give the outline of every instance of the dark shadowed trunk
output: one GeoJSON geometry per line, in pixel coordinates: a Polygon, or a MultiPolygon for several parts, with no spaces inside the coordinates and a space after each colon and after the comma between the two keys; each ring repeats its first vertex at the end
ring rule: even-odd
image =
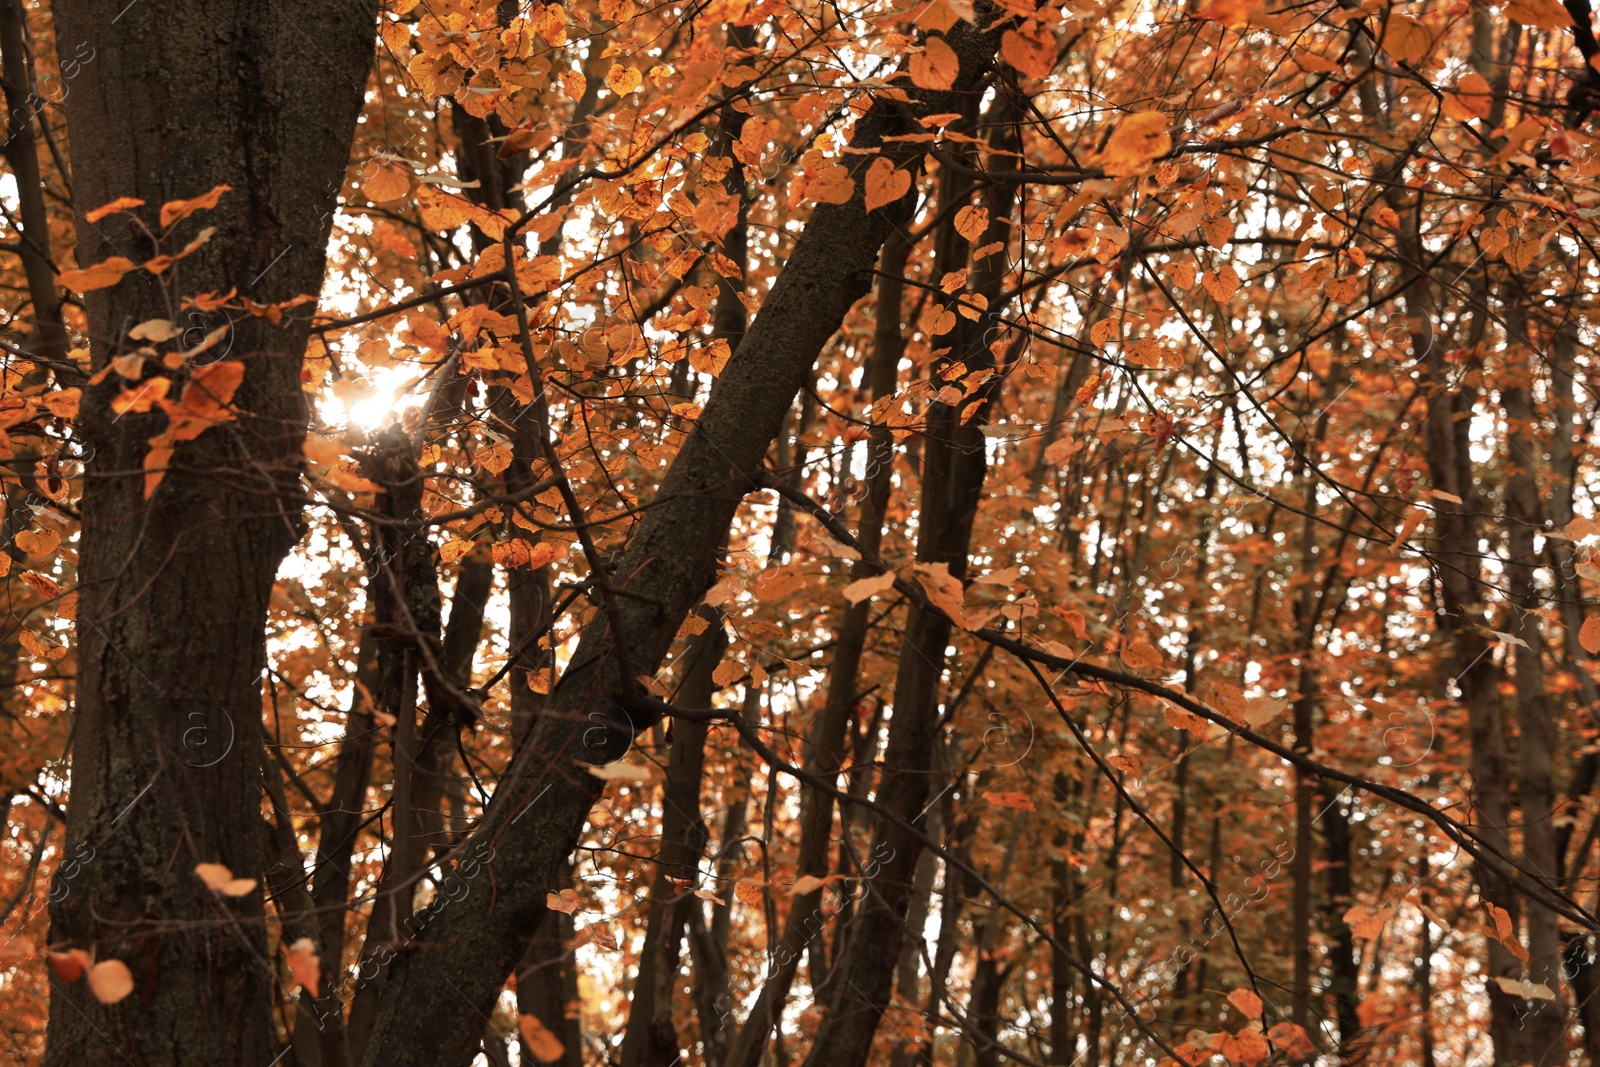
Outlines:
{"type": "MultiPolygon", "coordinates": [[[[68,838],[96,852],[52,911],[52,942],[127,962],[136,990],[114,1007],[98,1004],[82,983],[53,983],[48,1064],[267,1064],[276,1056],[270,1014],[277,965],[268,955],[261,894],[230,899],[211,894],[192,872],[196,862],[223,862],[239,876],[260,876],[263,856],[258,732],[267,604],[279,562],[300,536],[300,453],[307,412],[300,377],[307,318],[290,313],[278,325],[252,315],[237,320],[208,358],[241,360],[247,373],[234,398],[241,416],[177,446],[170,472],[149,500],[142,469],[147,439],[165,427],[163,414],[111,418],[116,378],[85,392],[81,421],[96,450],[82,504],[78,699],[68,838]]],[[[356,0],[296,7],[189,0],[128,5],[124,0],[68,0],[55,6],[62,49],[88,42],[96,58],[82,67],[66,103],[80,206],[95,207],[121,197],[140,198],[142,227],[119,214],[78,229],[80,267],[120,254],[137,263],[180,248],[207,226],[218,227],[209,243],[162,276],[136,271],[85,299],[95,369],[122,353],[128,328],[152,318],[176,318],[177,298],[209,292],[273,303],[320,292],[328,235],[373,52],[376,2],[356,0]],[[151,243],[163,202],[199,196],[222,184],[231,186],[215,208],[178,223],[159,249],[151,243]]]]}

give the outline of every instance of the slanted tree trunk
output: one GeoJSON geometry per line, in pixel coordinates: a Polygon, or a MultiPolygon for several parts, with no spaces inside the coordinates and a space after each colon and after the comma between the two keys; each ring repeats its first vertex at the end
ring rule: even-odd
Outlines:
{"type": "MultiPolygon", "coordinates": [[[[854,156],[851,165],[859,188],[849,204],[817,206],[758,316],[712,390],[704,410],[614,569],[631,593],[592,621],[528,743],[505,776],[476,836],[496,850],[489,867],[495,891],[476,891],[441,915],[396,963],[366,1063],[388,1067],[466,1064],[477,1047],[482,1022],[517,958],[516,934],[544,907],[546,890],[579,836],[603,783],[574,763],[574,757],[602,758],[606,718],[624,711],[619,700],[629,697],[642,724],[641,702],[622,679],[652,672],[666,653],[683,619],[717,578],[717,549],[744,494],[761,479],[761,464],[818,355],[851,306],[869,290],[879,250],[890,228],[904,225],[911,206],[908,197],[867,213],[862,189],[868,157],[854,156]]],[[[857,124],[853,145],[882,147],[882,156],[916,173],[923,154],[884,136],[917,132],[917,116],[949,110],[987,74],[999,41],[992,10],[983,6],[978,28],[959,22],[948,36],[961,68],[952,91],[911,91],[912,104],[876,102],[857,124]]]]}
{"type": "MultiPolygon", "coordinates": [[[[251,316],[232,323],[226,357],[245,362],[246,375],[234,398],[241,417],[177,446],[170,472],[148,500],[142,467],[147,439],[166,425],[162,414],[111,416],[116,377],[84,393],[81,422],[96,450],[82,503],[77,715],[68,844],[90,843],[97,852],[52,909],[52,944],[85,948],[128,964],[136,991],[116,1005],[100,1005],[82,983],[53,983],[46,1064],[85,1067],[101,1064],[267,1065],[276,1054],[270,1012],[276,964],[268,955],[262,896],[219,899],[191,873],[196,862],[223,862],[239,876],[261,876],[263,854],[258,729],[266,611],[278,563],[301,535],[299,475],[306,410],[300,377],[307,318],[290,314],[277,323],[251,316]]],[[[140,198],[143,229],[119,214],[79,228],[78,261],[84,267],[118,254],[137,262],[181,247],[208,225],[218,228],[210,242],[162,277],[136,271],[84,299],[96,370],[123,351],[130,326],[172,314],[178,296],[234,290],[259,302],[281,302],[322,288],[325,248],[373,53],[377,2],[354,0],[296,7],[200,0],[129,4],[122,0],[67,0],[56,5],[59,43],[69,49],[87,41],[96,59],[82,67],[65,102],[77,172],[75,198],[89,208],[123,197],[140,198]],[[223,183],[231,187],[215,208],[178,223],[162,249],[151,246],[163,201],[198,196],[223,183]]]]}

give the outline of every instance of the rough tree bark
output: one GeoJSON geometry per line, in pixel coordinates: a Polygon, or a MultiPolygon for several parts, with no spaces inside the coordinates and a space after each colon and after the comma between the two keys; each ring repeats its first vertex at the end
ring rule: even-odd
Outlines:
{"type": "MultiPolygon", "coordinates": [[[[165,426],[161,414],[111,418],[115,380],[85,392],[82,428],[96,449],[83,499],[78,632],[80,672],[68,831],[70,844],[89,843],[96,851],[51,910],[51,941],[127,962],[137,987],[113,1007],[99,1004],[81,983],[53,982],[46,1064],[264,1064],[276,1055],[270,1013],[275,965],[268,957],[261,895],[218,899],[190,872],[197,861],[224,862],[238,875],[259,876],[263,865],[260,756],[256,748],[265,657],[264,618],[278,563],[300,536],[299,474],[306,408],[299,380],[307,319],[290,314],[277,325],[255,316],[234,323],[224,342],[247,371],[235,398],[241,417],[179,446],[165,480],[147,501],[141,467],[148,438],[165,426]]],[[[231,290],[266,303],[321,290],[327,238],[374,49],[376,0],[343,0],[285,11],[280,5],[203,0],[126,4],[125,0],[63,0],[55,9],[62,48],[94,47],[66,102],[80,205],[90,209],[122,196],[141,198],[141,225],[158,234],[160,204],[231,185],[215,209],[182,221],[168,240],[180,247],[207,225],[218,228],[209,243],[162,277],[136,272],[84,299],[96,370],[120,353],[129,327],[149,319],[176,317],[163,286],[181,285],[181,295],[231,290]]],[[[143,229],[119,215],[79,227],[77,255],[84,267],[118,254],[140,263],[158,253],[143,229]]]]}

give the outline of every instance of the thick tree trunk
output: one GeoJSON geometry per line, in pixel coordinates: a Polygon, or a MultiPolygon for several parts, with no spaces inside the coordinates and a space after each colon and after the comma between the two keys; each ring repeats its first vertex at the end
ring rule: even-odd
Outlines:
{"type": "MultiPolygon", "coordinates": [[[[220,899],[191,873],[197,862],[221,862],[243,877],[262,874],[258,730],[265,616],[277,566],[300,534],[298,482],[306,409],[299,376],[307,320],[291,314],[278,324],[252,316],[236,321],[214,354],[245,362],[246,378],[234,398],[242,417],[178,446],[163,484],[146,500],[143,463],[147,439],[166,425],[162,414],[111,417],[116,378],[85,392],[81,421],[96,450],[82,504],[77,715],[69,819],[69,842],[91,844],[97,852],[52,909],[52,944],[82,947],[129,964],[136,990],[117,1005],[100,1005],[82,983],[53,983],[47,1064],[267,1064],[275,1055],[270,1012],[276,965],[268,956],[261,895],[220,899]]],[[[179,223],[160,250],[121,214],[79,229],[78,261],[83,267],[119,254],[138,262],[181,247],[207,226],[218,227],[210,242],[163,276],[135,272],[84,300],[97,370],[121,352],[130,326],[172,316],[178,296],[234,290],[259,302],[283,301],[322,288],[325,247],[373,52],[377,3],[351,0],[295,8],[201,0],[126,5],[125,0],[66,0],[55,6],[61,47],[93,46],[66,100],[80,204],[90,208],[124,196],[141,198],[143,226],[158,234],[161,203],[230,185],[217,207],[179,223]]]]}
{"type": "MultiPolygon", "coordinates": [[[[479,887],[440,916],[396,963],[366,1062],[374,1066],[465,1065],[476,1048],[482,1020],[518,957],[516,935],[544,906],[545,892],[579,835],[603,784],[574,763],[574,757],[600,758],[607,715],[615,714],[626,691],[620,677],[652,672],[670,646],[683,619],[717,577],[717,548],[743,496],[760,476],[761,464],[816,359],[850,307],[869,290],[879,249],[890,228],[903,225],[912,206],[908,197],[868,213],[860,190],[869,157],[853,156],[858,192],[848,204],[818,206],[746,337],[716,382],[705,408],[615,568],[631,594],[615,604],[620,632],[612,633],[607,611],[591,625],[525,748],[504,779],[476,837],[496,850],[479,887]]],[[[954,89],[946,92],[914,91],[912,104],[876,102],[856,126],[856,147],[882,146],[882,155],[915,172],[923,153],[884,136],[918,132],[917,116],[951,109],[988,72],[998,41],[998,29],[979,30],[959,22],[948,38],[961,63],[954,89]]],[[[992,21],[993,11],[982,7],[979,22],[992,21]]]]}

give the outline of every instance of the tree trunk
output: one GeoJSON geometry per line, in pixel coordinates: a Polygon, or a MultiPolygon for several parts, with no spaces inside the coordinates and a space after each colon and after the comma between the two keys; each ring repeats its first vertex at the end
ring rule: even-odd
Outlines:
{"type": "MultiPolygon", "coordinates": [[[[163,414],[111,417],[115,378],[85,392],[81,420],[96,451],[82,504],[77,712],[68,844],[90,843],[97,853],[51,910],[53,945],[85,948],[129,964],[136,991],[116,1005],[101,1005],[82,983],[53,983],[46,1064],[268,1064],[276,1054],[270,1010],[277,967],[268,956],[261,895],[230,899],[211,894],[191,871],[198,862],[221,862],[245,878],[263,874],[259,727],[266,609],[279,562],[301,535],[299,475],[306,409],[299,376],[307,319],[290,314],[277,324],[252,316],[235,321],[214,353],[245,362],[246,376],[233,399],[242,416],[178,446],[165,479],[147,500],[143,464],[147,438],[165,428],[163,414]]],[[[118,254],[138,262],[181,247],[209,225],[218,228],[210,241],[165,275],[131,272],[117,285],[84,298],[96,370],[121,353],[130,326],[171,315],[179,296],[237,291],[258,302],[278,302],[322,288],[325,247],[373,52],[377,3],[363,0],[296,9],[292,22],[277,6],[188,0],[128,5],[122,0],[65,0],[56,6],[61,47],[93,46],[66,100],[80,204],[91,208],[124,196],[143,199],[138,217],[157,234],[161,204],[229,185],[216,208],[179,222],[160,250],[122,214],[79,228],[78,262],[84,267],[118,254]]]]}
{"type": "MultiPolygon", "coordinates": [[[[603,784],[572,762],[580,755],[592,761],[610,755],[606,724],[624,712],[619,699],[633,699],[638,723],[649,721],[623,680],[656,669],[686,615],[717,578],[717,549],[745,492],[759,480],[762,461],[825,344],[855,301],[869,290],[880,245],[891,228],[904,225],[912,205],[907,197],[868,213],[862,198],[867,156],[852,156],[858,194],[848,204],[817,206],[755,322],[718,379],[704,410],[615,568],[631,594],[615,603],[618,631],[611,631],[611,612],[601,612],[590,626],[529,741],[503,780],[475,838],[496,850],[483,875],[487,883],[441,914],[396,962],[366,1063],[388,1067],[466,1064],[476,1048],[482,1013],[490,1008],[518,956],[515,934],[543,909],[546,889],[577,839],[603,784]]],[[[884,136],[919,132],[918,116],[951,109],[989,70],[998,42],[998,27],[983,31],[959,22],[948,38],[961,67],[952,91],[912,91],[913,104],[876,102],[856,125],[857,147],[882,146],[882,156],[916,173],[923,153],[884,136]]],[[[993,12],[984,6],[979,22],[992,22],[993,12]]]]}

